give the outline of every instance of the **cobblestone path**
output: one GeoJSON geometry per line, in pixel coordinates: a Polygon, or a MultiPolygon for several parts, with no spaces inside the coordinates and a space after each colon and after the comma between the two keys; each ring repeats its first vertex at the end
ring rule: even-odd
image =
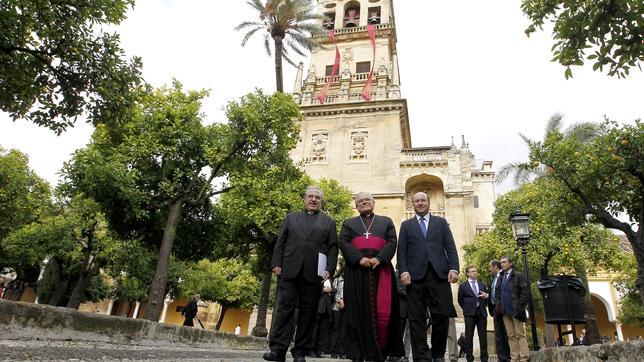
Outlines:
{"type": "MultiPolygon", "coordinates": [[[[161,347],[139,346],[91,342],[49,341],[32,340],[24,341],[6,341],[0,341],[0,360],[9,361],[139,361],[147,360],[168,361],[254,362],[265,361],[261,358],[264,351],[221,350],[202,348],[180,347],[161,347]]],[[[346,361],[328,358],[307,358],[307,362],[319,362],[346,361]]]]}

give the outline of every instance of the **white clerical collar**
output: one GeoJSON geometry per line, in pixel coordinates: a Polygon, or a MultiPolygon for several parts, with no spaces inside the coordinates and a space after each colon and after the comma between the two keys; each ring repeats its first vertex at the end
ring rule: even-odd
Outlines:
{"type": "Polygon", "coordinates": [[[423,218],[428,222],[430,218],[430,214],[429,213],[425,214],[427,215],[421,216],[417,214],[415,215],[417,219],[418,222],[420,222],[420,219],[423,218]]]}

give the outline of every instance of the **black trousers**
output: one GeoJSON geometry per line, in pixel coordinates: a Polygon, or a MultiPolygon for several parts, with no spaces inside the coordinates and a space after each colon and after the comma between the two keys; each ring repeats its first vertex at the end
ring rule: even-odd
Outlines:
{"type": "Polygon", "coordinates": [[[455,314],[450,284],[446,279],[440,279],[430,263],[425,276],[419,280],[413,281],[408,291],[407,298],[413,357],[414,361],[427,361],[437,358],[444,358],[446,347],[449,324],[449,317],[455,314]],[[427,341],[427,309],[429,309],[432,329],[431,338],[431,353],[427,341]]]}
{"type": "Polygon", "coordinates": [[[505,328],[502,317],[495,314],[493,317],[494,325],[496,354],[499,362],[508,362],[511,360],[507,334],[505,328]]]}
{"type": "Polygon", "coordinates": [[[480,358],[481,362],[488,362],[487,341],[487,316],[483,314],[483,304],[477,308],[474,316],[464,316],[465,326],[465,347],[466,357],[468,362],[474,361],[473,350],[473,343],[474,329],[476,328],[478,334],[480,349],[480,358]]]}
{"type": "Polygon", "coordinates": [[[336,354],[340,355],[345,354],[345,351],[343,341],[344,336],[343,335],[344,328],[343,323],[344,311],[340,310],[333,310],[333,321],[331,334],[331,354],[336,354]]]}
{"type": "Polygon", "coordinates": [[[285,356],[291,341],[293,320],[297,304],[298,310],[297,322],[294,341],[294,346],[291,350],[293,357],[305,357],[308,352],[313,351],[315,342],[314,337],[314,329],[318,303],[322,288],[321,284],[316,282],[310,282],[303,278],[301,272],[295,279],[281,280],[279,290],[279,299],[278,308],[269,338],[269,344],[270,350],[279,354],[285,356]]]}
{"type": "Polygon", "coordinates": [[[322,314],[318,313],[316,319],[316,324],[314,333],[315,337],[315,345],[314,352],[331,354],[331,322],[332,316],[329,314],[322,314]]]}
{"type": "Polygon", "coordinates": [[[194,317],[190,318],[186,317],[185,318],[183,325],[184,326],[194,326],[194,321],[193,323],[194,317]]]}

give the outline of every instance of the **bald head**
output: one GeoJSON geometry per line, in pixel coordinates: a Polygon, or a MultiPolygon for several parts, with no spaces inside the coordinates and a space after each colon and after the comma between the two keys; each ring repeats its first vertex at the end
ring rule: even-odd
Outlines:
{"type": "Polygon", "coordinates": [[[428,213],[429,209],[429,200],[427,194],[423,192],[418,192],[414,195],[413,200],[413,206],[416,214],[421,216],[425,216],[428,213]]]}

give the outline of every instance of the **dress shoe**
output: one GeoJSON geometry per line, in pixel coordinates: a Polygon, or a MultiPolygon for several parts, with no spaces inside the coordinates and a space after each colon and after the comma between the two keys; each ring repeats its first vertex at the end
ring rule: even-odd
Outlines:
{"type": "Polygon", "coordinates": [[[293,362],[306,362],[306,361],[305,357],[294,357],[293,362]]]}
{"type": "Polygon", "coordinates": [[[278,353],[273,351],[269,352],[267,352],[263,354],[263,359],[269,361],[274,361],[283,362],[285,361],[285,357],[278,353]]]}

